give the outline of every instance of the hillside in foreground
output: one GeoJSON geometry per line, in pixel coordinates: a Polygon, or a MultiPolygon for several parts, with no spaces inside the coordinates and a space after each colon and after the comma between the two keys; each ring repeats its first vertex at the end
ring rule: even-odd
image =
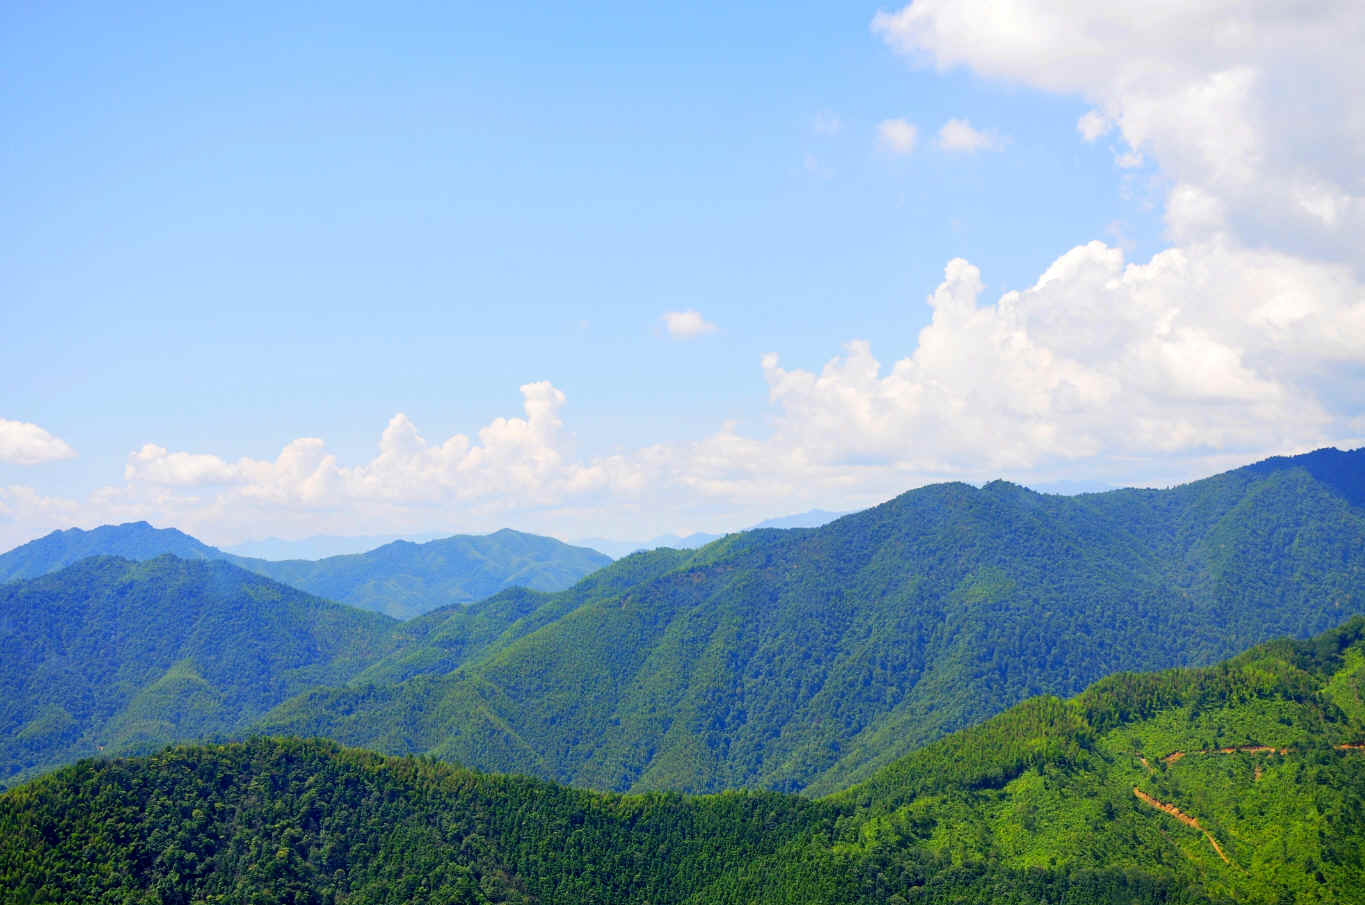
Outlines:
{"type": "Polygon", "coordinates": [[[170,749],[150,758],[82,762],[0,795],[0,902],[691,903],[1066,903],[1336,903],[1365,900],[1365,618],[1310,640],[1266,643],[1218,667],[1111,676],[1073,699],[1034,698],[983,724],[917,750],[844,793],[818,801],[768,792],[734,792],[695,798],[666,793],[626,796],[578,791],[535,779],[480,774],[427,759],[388,758],[323,742],[260,739],[238,744],[170,749]]]}

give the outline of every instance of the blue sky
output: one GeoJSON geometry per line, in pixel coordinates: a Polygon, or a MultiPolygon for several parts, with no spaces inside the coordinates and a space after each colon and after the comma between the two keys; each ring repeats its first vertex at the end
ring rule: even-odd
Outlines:
{"type": "MultiPolygon", "coordinates": [[[[812,506],[848,510],[936,478],[1132,483],[1181,479],[1261,454],[1361,437],[1360,408],[1313,374],[1365,371],[1346,343],[1360,321],[1359,262],[1339,235],[1359,217],[1358,132],[1333,160],[1281,142],[1264,157],[1300,161],[1344,212],[1320,231],[1266,232],[1243,190],[1150,110],[1250,67],[1263,83],[1316,48],[1258,57],[1254,42],[1205,57],[1176,36],[1200,24],[1171,17],[1168,36],[1127,33],[1077,10],[1075,28],[1119,43],[1062,66],[1029,58],[1047,52],[1049,13],[1028,3],[1006,31],[926,0],[904,10],[820,3],[644,9],[626,4],[560,4],[506,11],[484,5],[239,7],[232,12],[15,4],[0,12],[0,301],[5,313],[0,453],[0,541],[18,542],[55,527],[145,516],[224,544],[257,536],[519,528],[576,536],[720,530],[812,506]],[[1242,299],[1272,268],[1286,286],[1323,287],[1333,301],[1288,341],[1281,321],[1252,337],[1232,306],[1216,317],[1173,289],[1161,348],[1132,339],[1150,319],[1150,285],[1188,285],[1229,267],[1242,282],[1200,290],[1242,299]],[[925,300],[936,291],[998,314],[1003,292],[1029,289],[1062,260],[1062,278],[1024,299],[1025,320],[954,320],[925,300]],[[1187,83],[1152,76],[1150,97],[1110,60],[1127,51],[1187,83]],[[945,147],[938,131],[951,120],[968,121],[986,148],[945,147]],[[989,365],[1020,343],[1000,333],[1018,328],[1032,350],[998,374],[989,365]],[[1186,386],[1152,371],[1192,357],[1202,363],[1186,386]],[[668,313],[696,312],[698,335],[670,334],[668,313]],[[1006,426],[956,426],[964,410],[996,412],[1006,426]],[[301,463],[288,466],[280,450],[311,437],[301,463]],[[960,257],[977,270],[945,279],[945,265],[960,257]],[[1115,291],[1125,262],[1149,268],[1115,291]],[[941,343],[920,334],[939,310],[941,343]],[[549,408],[539,422],[524,405],[535,396],[549,408]],[[402,413],[387,453],[380,435],[402,413]],[[395,446],[411,425],[424,441],[395,446]],[[988,388],[1026,387],[1007,399],[988,388]]],[[[1212,94],[1219,138],[1296,105],[1264,103],[1212,94]]],[[[1280,295],[1255,310],[1284,310],[1280,295]]]]}

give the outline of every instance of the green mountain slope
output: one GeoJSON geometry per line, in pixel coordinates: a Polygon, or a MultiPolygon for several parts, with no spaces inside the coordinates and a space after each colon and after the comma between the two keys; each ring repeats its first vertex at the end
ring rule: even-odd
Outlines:
{"type": "Polygon", "coordinates": [[[81,762],[0,796],[0,903],[63,902],[631,903],[860,905],[944,902],[1091,905],[1340,903],[1365,900],[1365,747],[1365,680],[1365,620],[1357,620],[1308,642],[1274,641],[1215,668],[1113,676],[1071,700],[1032,699],[980,726],[950,735],[891,764],[868,782],[820,802],[762,791],[689,798],[670,793],[622,796],[577,791],[530,778],[483,775],[425,759],[386,758],[321,742],[258,739],[244,744],[173,749],[143,760],[81,762]]]}
{"type": "Polygon", "coordinates": [[[394,623],[386,617],[334,604],[218,561],[187,561],[165,556],[139,563],[98,556],[44,577],[0,586],[0,783],[99,751],[140,751],[172,741],[229,732],[301,690],[323,683],[345,681],[376,655],[391,648],[394,623]]]}
{"type": "Polygon", "coordinates": [[[393,753],[428,753],[483,769],[517,771],[601,789],[710,791],[745,786],[822,793],[867,776],[902,751],[1040,693],[1072,694],[1109,672],[1214,662],[1271,636],[1306,637],[1365,609],[1365,511],[1359,504],[1365,451],[1329,451],[1269,462],[1166,491],[1131,490],[1074,497],[1044,496],[1008,483],[932,485],[814,530],[744,532],[695,551],[639,553],[598,574],[630,568],[633,582],[588,581],[562,593],[518,600],[526,612],[504,634],[458,662],[417,641],[346,688],[312,692],[275,710],[256,726],[267,733],[320,735],[393,753]]]}
{"type": "Polygon", "coordinates": [[[182,559],[218,559],[325,598],[404,619],[447,605],[473,602],[515,585],[548,592],[567,588],[582,577],[612,562],[610,558],[594,550],[571,546],[554,539],[504,529],[486,536],[459,536],[418,544],[398,540],[362,554],[329,557],[321,560],[272,561],[231,555],[174,529],[157,529],[143,521],[85,531],[75,528],[52,533],[0,555],[0,582],[38,577],[73,564],[91,555],[109,555],[139,561],[170,553],[182,559]]]}

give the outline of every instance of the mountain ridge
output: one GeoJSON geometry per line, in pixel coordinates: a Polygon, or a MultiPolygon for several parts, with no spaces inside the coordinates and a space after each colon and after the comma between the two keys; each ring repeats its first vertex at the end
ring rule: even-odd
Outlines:
{"type": "Polygon", "coordinates": [[[97,527],[89,531],[76,528],[56,531],[0,555],[0,583],[46,574],[92,555],[113,555],[140,561],[168,553],[184,559],[222,560],[320,596],[402,619],[453,603],[469,603],[518,584],[539,590],[559,590],[612,560],[596,551],[568,545],[555,539],[504,529],[485,535],[458,535],[419,544],[398,540],[361,554],[346,554],[314,561],[302,560],[273,561],[232,555],[173,528],[157,529],[144,521],[97,527]]]}

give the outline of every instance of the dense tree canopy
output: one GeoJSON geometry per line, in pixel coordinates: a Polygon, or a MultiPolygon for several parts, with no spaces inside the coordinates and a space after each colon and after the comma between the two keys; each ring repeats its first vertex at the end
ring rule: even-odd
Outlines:
{"type": "Polygon", "coordinates": [[[817,801],[769,792],[732,792],[695,798],[666,793],[622,796],[573,790],[537,779],[480,774],[424,758],[388,758],[319,741],[256,739],[244,743],[177,748],[136,760],[85,761],[0,795],[0,902],[637,903],[831,903],[1224,903],[1365,901],[1365,751],[1348,746],[1365,743],[1365,619],[1310,641],[1268,643],[1216,668],[1113,676],[1072,699],[1034,698],[977,727],[924,746],[843,794],[817,801]]]}

